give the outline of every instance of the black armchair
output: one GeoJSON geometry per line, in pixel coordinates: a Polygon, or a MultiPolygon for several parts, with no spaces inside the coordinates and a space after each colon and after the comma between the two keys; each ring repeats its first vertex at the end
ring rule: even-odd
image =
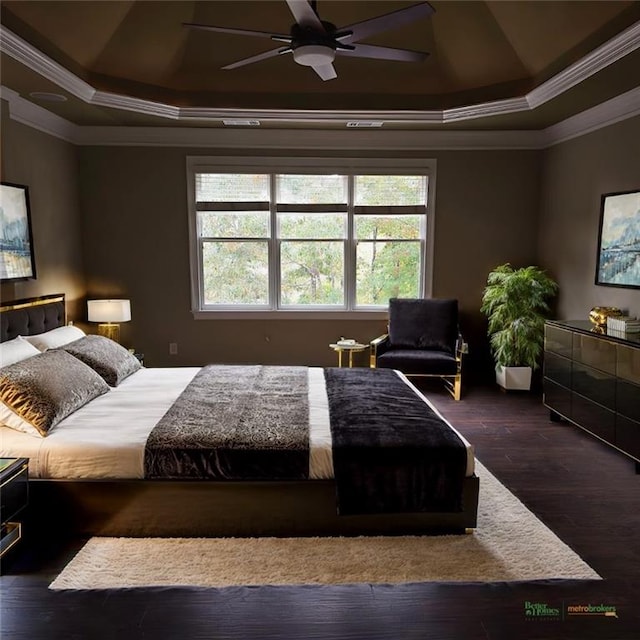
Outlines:
{"type": "Polygon", "coordinates": [[[397,369],[409,377],[441,377],[455,400],[460,400],[462,377],[462,356],[468,350],[460,332],[458,320],[458,301],[454,299],[424,299],[392,298],[389,302],[389,315],[388,332],[370,342],[370,364],[372,368],[380,367],[397,369]]]}

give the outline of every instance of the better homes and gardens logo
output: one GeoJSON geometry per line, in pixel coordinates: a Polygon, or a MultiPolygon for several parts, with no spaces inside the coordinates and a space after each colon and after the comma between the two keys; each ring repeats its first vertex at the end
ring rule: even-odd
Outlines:
{"type": "Polygon", "coordinates": [[[524,605],[525,617],[536,619],[561,619],[561,609],[556,607],[552,607],[545,603],[525,601],[524,605]]]}

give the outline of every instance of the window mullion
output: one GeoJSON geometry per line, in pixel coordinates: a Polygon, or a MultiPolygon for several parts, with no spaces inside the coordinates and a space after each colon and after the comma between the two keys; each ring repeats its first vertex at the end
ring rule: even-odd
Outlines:
{"type": "Polygon", "coordinates": [[[353,175],[348,175],[347,188],[347,234],[344,242],[345,256],[344,262],[345,268],[344,278],[345,286],[345,303],[347,311],[355,308],[355,294],[356,271],[355,258],[356,252],[355,245],[354,212],[354,179],[353,175]]]}
{"type": "Polygon", "coordinates": [[[273,172],[270,176],[269,186],[270,200],[270,220],[269,257],[269,300],[270,308],[276,310],[280,308],[281,293],[280,288],[281,279],[280,272],[280,240],[278,230],[278,225],[277,214],[278,210],[277,203],[277,176],[273,172]]]}

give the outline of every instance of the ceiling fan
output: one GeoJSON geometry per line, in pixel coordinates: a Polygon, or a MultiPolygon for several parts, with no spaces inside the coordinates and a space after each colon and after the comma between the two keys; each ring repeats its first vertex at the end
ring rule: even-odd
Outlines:
{"type": "Polygon", "coordinates": [[[295,62],[301,65],[311,67],[322,80],[329,80],[337,77],[333,64],[336,55],[410,62],[420,62],[427,58],[428,53],[364,44],[355,44],[361,40],[381,32],[399,27],[419,19],[430,16],[435,10],[427,1],[367,20],[340,28],[329,22],[321,20],[317,12],[315,0],[285,0],[296,21],[291,27],[289,35],[200,24],[184,23],[186,27],[223,33],[270,38],[274,41],[287,43],[285,47],[271,50],[227,65],[222,69],[232,69],[291,52],[295,62]]]}

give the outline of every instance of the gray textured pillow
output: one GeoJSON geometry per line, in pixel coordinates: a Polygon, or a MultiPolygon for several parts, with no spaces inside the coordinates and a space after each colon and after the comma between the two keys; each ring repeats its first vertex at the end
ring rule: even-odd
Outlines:
{"type": "Polygon", "coordinates": [[[64,351],[51,350],[0,369],[0,401],[20,418],[34,427],[42,437],[60,421],[83,406],[96,397],[109,391],[109,387],[99,375],[89,367],[64,351]]]}
{"type": "Polygon", "coordinates": [[[88,335],[59,348],[76,357],[97,372],[110,386],[115,387],[131,374],[139,370],[142,366],[138,359],[126,349],[114,341],[100,335],[88,335]]]}

